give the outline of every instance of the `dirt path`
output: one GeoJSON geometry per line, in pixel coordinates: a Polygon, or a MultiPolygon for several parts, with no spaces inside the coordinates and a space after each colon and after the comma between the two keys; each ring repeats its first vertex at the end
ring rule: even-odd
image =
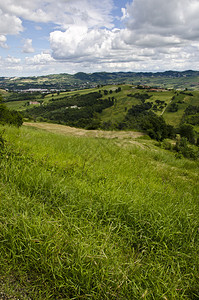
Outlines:
{"type": "Polygon", "coordinates": [[[144,135],[143,133],[131,131],[112,131],[92,130],[88,130],[77,128],[61,125],[57,124],[45,123],[36,123],[24,122],[23,125],[25,126],[29,126],[41,129],[55,133],[57,133],[65,135],[82,136],[87,137],[95,137],[110,138],[108,139],[115,138],[121,139],[128,138],[136,138],[144,135]]]}
{"type": "Polygon", "coordinates": [[[172,101],[172,98],[163,110],[161,114],[160,113],[161,117],[165,112],[167,108],[172,101]]]}

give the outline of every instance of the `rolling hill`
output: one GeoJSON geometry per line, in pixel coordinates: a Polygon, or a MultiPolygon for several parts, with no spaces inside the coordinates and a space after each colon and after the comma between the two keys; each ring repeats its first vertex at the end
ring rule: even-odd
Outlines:
{"type": "Polygon", "coordinates": [[[12,90],[39,89],[43,89],[52,90],[50,89],[62,90],[88,88],[94,87],[98,85],[117,84],[128,83],[136,85],[141,84],[160,87],[167,88],[175,88],[173,89],[182,88],[182,89],[187,88],[193,90],[199,89],[199,71],[188,70],[182,72],[174,71],[158,72],[154,73],[150,72],[112,72],[114,73],[103,72],[88,74],[81,72],[73,75],[67,74],[55,74],[43,76],[33,77],[13,77],[9,78],[5,77],[0,77],[0,88],[12,90]]]}
{"type": "Polygon", "coordinates": [[[11,109],[16,109],[22,111],[26,117],[41,121],[49,121],[62,124],[82,127],[91,126],[90,130],[99,128],[106,129],[117,129],[119,123],[123,122],[131,108],[146,103],[150,104],[148,111],[155,113],[158,117],[162,116],[168,124],[177,127],[183,122],[193,125],[197,132],[199,128],[198,119],[199,91],[180,91],[146,87],[136,86],[128,84],[129,85],[110,85],[97,88],[77,90],[77,91],[49,93],[50,94],[32,93],[7,93],[4,97],[6,105],[11,109]],[[79,119],[88,119],[83,123],[74,123],[79,119]],[[193,108],[188,111],[191,107],[193,108]]]}

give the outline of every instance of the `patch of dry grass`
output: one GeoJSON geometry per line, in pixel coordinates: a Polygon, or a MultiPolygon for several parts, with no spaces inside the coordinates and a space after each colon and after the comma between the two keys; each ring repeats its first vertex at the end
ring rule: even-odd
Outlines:
{"type": "Polygon", "coordinates": [[[38,123],[24,122],[24,126],[29,126],[44,130],[55,133],[57,133],[65,135],[70,135],[77,136],[90,137],[105,138],[112,139],[116,138],[120,139],[129,138],[137,138],[143,136],[144,134],[140,132],[128,131],[112,131],[92,130],[86,130],[84,129],[71,127],[57,124],[47,123],[38,123]]]}

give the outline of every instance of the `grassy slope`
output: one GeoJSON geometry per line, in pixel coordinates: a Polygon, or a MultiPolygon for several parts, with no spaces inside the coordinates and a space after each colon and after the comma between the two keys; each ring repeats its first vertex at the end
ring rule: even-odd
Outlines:
{"type": "Polygon", "coordinates": [[[1,200],[0,207],[0,249],[1,253],[0,260],[1,288],[3,295],[15,296],[21,299],[125,299],[195,299],[199,298],[198,279],[199,264],[198,257],[198,221],[199,217],[198,200],[199,188],[197,179],[198,171],[198,163],[184,159],[176,160],[174,154],[155,147],[152,141],[137,139],[137,146],[131,144],[131,139],[117,140],[109,140],[101,138],[67,137],[24,127],[20,129],[6,128],[6,135],[8,152],[1,156],[0,190],[1,200]]]}
{"type": "MultiPolygon", "coordinates": [[[[152,96],[151,98],[146,101],[148,101],[153,102],[155,105],[155,100],[158,100],[165,101],[168,105],[173,95],[173,92],[149,92],[149,93],[145,90],[139,90],[133,89],[129,86],[124,86],[121,93],[115,93],[113,94],[117,100],[117,103],[112,107],[106,109],[102,112],[101,117],[103,121],[107,121],[110,120],[114,122],[121,121],[123,120],[126,114],[125,109],[126,106],[128,111],[132,106],[133,105],[141,104],[140,100],[137,99],[132,97],[128,97],[127,95],[129,94],[133,94],[138,93],[143,94],[147,93],[152,96]]],[[[158,115],[162,114],[162,110],[157,112],[158,115]]]]}
{"type": "Polygon", "coordinates": [[[9,102],[6,102],[6,106],[10,109],[12,110],[16,110],[21,111],[27,109],[27,106],[24,106],[24,105],[26,101],[13,101],[9,102]]]}
{"type": "Polygon", "coordinates": [[[118,93],[115,92],[115,90],[118,86],[113,87],[113,86],[102,88],[108,90],[113,90],[113,93],[106,96],[105,98],[111,97],[115,97],[117,101],[113,107],[110,107],[104,110],[100,116],[102,120],[102,121],[106,121],[119,122],[123,120],[126,114],[125,110],[125,106],[129,110],[133,105],[140,104],[140,101],[137,99],[129,97],[127,95],[135,92],[131,85],[124,85],[120,87],[122,87],[122,91],[118,93]]]}
{"type": "Polygon", "coordinates": [[[178,102],[179,109],[177,112],[173,113],[174,112],[169,112],[167,108],[164,114],[164,117],[166,122],[174,126],[178,126],[180,122],[186,108],[190,105],[198,106],[199,104],[199,93],[198,91],[192,92],[193,96],[185,95],[179,95],[182,97],[179,97],[184,103],[179,104],[178,102]]]}
{"type": "Polygon", "coordinates": [[[184,112],[188,105],[199,105],[199,91],[192,92],[193,96],[186,95],[182,95],[181,99],[185,102],[179,105],[178,103],[179,109],[177,112],[168,112],[169,105],[174,101],[170,101],[175,94],[174,91],[158,92],[149,92],[146,90],[140,90],[132,89],[131,85],[126,85],[122,87],[122,91],[119,93],[114,93],[110,96],[114,96],[117,100],[117,103],[112,107],[105,109],[100,116],[103,122],[109,120],[113,122],[122,121],[126,113],[124,108],[131,109],[132,105],[141,104],[140,100],[132,97],[128,97],[127,94],[142,93],[148,93],[152,97],[146,101],[149,101],[155,103],[156,100],[166,101],[167,105],[166,110],[161,109],[156,112],[158,115],[162,115],[167,123],[174,126],[178,126],[180,122],[184,112]]]}

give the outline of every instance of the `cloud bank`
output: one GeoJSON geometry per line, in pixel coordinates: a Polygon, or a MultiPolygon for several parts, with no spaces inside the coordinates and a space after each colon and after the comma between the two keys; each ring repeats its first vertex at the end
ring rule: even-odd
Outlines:
{"type": "MultiPolygon", "coordinates": [[[[49,47],[47,52],[38,53],[33,56],[26,57],[20,61],[25,71],[31,65],[34,70],[45,71],[71,72],[83,71],[87,72],[100,71],[159,71],[171,69],[183,70],[188,69],[199,69],[199,24],[198,20],[199,10],[199,0],[136,0],[128,2],[121,8],[120,18],[115,12],[119,1],[107,0],[96,1],[88,0],[37,0],[30,2],[26,0],[9,0],[5,3],[0,3],[0,47],[6,49],[9,45],[7,39],[7,35],[22,35],[25,30],[24,20],[34,22],[36,27],[41,29],[42,24],[54,24],[48,37],[49,47]]],[[[34,52],[32,45],[33,37],[25,38],[22,52],[30,54],[34,52]]]]}

